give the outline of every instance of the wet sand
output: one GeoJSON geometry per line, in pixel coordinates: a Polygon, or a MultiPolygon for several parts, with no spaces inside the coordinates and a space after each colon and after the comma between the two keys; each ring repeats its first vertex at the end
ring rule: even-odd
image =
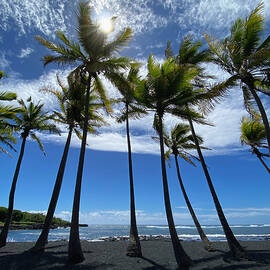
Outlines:
{"type": "MultiPolygon", "coordinates": [[[[99,242],[92,242],[82,241],[82,248],[84,253],[85,259],[82,263],[74,265],[68,264],[67,258],[68,242],[62,241],[50,242],[47,246],[45,252],[40,254],[33,254],[28,251],[34,244],[30,242],[10,242],[4,247],[0,249],[0,270],[30,270],[34,269],[39,270],[47,269],[56,270],[72,269],[89,270],[138,270],[136,269],[153,270],[157,269],[164,270],[178,269],[175,261],[172,246],[170,240],[167,240],[141,241],[143,257],[139,258],[126,257],[125,252],[127,245],[127,241],[99,242]]],[[[207,252],[203,247],[202,242],[181,242],[186,252],[192,259],[194,263],[190,269],[199,270],[199,269],[208,270],[235,270],[239,269],[252,270],[270,270],[270,241],[255,241],[253,242],[241,242],[241,245],[246,249],[249,259],[247,260],[236,260],[232,258],[226,242],[214,242],[213,244],[217,251],[213,252],[207,252]]]]}

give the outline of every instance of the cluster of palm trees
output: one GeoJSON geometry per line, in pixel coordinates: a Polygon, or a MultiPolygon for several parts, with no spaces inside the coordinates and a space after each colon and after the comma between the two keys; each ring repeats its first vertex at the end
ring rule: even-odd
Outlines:
{"type": "MultiPolygon", "coordinates": [[[[71,41],[60,31],[56,32],[59,43],[52,42],[39,36],[35,38],[53,53],[42,57],[44,65],[52,63],[73,67],[67,79],[66,86],[57,74],[59,89],[46,88],[41,90],[56,96],[60,109],[50,113],[42,111],[42,104],[35,105],[29,98],[27,106],[23,100],[19,100],[20,107],[0,106],[1,142],[13,147],[13,131],[21,131],[22,144],[9,198],[9,213],[0,237],[0,247],[6,244],[7,233],[12,216],[15,189],[26,141],[29,135],[37,142],[43,151],[42,144],[33,130],[59,132],[59,128],[50,121],[66,125],[68,130],[67,138],[42,232],[31,252],[43,251],[47,242],[51,223],[59,196],[73,131],[81,140],[81,144],[74,196],[68,254],[69,262],[76,263],[84,260],[79,235],[79,210],[82,179],[87,136],[88,132],[94,133],[97,128],[105,124],[103,113],[113,115],[113,104],[122,104],[122,111],[116,118],[118,122],[125,122],[127,136],[130,192],[130,237],[126,255],[141,257],[142,253],[136,222],[134,185],[129,120],[140,118],[149,113],[153,116],[153,127],[158,135],[154,138],[160,145],[161,167],[165,209],[176,261],[181,269],[188,269],[192,261],[181,245],[176,231],[171,207],[166,169],[166,162],[172,153],[175,160],[180,187],[189,210],[206,249],[210,251],[215,250],[204,232],[193,209],[182,180],[178,160],[178,156],[195,166],[194,161],[200,161],[221,223],[233,256],[240,258],[246,258],[245,251],[235,237],[227,221],[218,198],[201,149],[209,149],[202,146],[203,139],[195,133],[194,123],[208,124],[206,116],[231,88],[238,89],[237,83],[240,83],[244,99],[244,105],[250,117],[243,118],[241,142],[249,145],[268,171],[267,163],[262,159],[270,155],[270,131],[267,117],[262,100],[263,95],[269,96],[270,76],[270,36],[261,42],[264,19],[262,14],[263,4],[259,4],[246,19],[237,19],[233,25],[229,36],[219,41],[205,34],[209,49],[203,49],[203,41],[193,41],[189,35],[181,42],[178,54],[174,55],[168,42],[165,52],[166,59],[161,63],[157,62],[152,54],[148,57],[146,78],[139,77],[140,64],[130,58],[119,56],[119,51],[126,46],[132,38],[132,31],[128,28],[121,31],[112,39],[100,30],[99,25],[92,21],[89,2],[80,2],[78,8],[78,41],[71,41]],[[206,72],[205,63],[214,62],[231,75],[227,80],[214,84],[209,82],[215,78],[206,72]],[[119,90],[120,98],[111,100],[107,95],[102,82],[105,77],[119,90]],[[177,124],[170,132],[166,131],[164,120],[166,113],[188,122],[177,124]],[[188,152],[193,149],[197,151],[198,157],[188,152]],[[268,148],[269,154],[260,149],[268,148]],[[164,144],[169,149],[166,153],[164,144]]],[[[14,100],[16,96],[10,93],[0,93],[1,100],[14,100]]],[[[6,151],[1,147],[0,151],[6,151]]]]}

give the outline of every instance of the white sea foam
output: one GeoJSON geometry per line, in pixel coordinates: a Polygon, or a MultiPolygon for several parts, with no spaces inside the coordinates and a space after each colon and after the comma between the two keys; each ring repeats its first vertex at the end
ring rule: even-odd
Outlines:
{"type": "Polygon", "coordinates": [[[148,226],[144,226],[147,228],[151,228],[164,229],[168,229],[168,226],[154,226],[150,225],[148,226]]]}

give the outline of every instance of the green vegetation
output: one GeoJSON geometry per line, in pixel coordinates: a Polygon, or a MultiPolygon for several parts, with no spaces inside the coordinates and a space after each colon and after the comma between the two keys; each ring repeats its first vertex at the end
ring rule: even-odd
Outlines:
{"type": "MultiPolygon", "coordinates": [[[[12,223],[10,224],[18,224],[23,226],[27,226],[37,224],[43,224],[45,220],[45,215],[40,213],[35,213],[23,212],[19,210],[13,210],[12,219],[12,223]]],[[[54,217],[51,224],[54,227],[65,227],[70,226],[70,222],[54,217]]],[[[4,207],[0,207],[0,225],[3,225],[4,222],[7,217],[8,213],[8,208],[4,207]]]]}

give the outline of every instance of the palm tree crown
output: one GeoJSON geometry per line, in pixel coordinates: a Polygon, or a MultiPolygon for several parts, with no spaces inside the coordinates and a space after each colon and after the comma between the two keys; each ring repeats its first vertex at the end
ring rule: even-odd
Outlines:
{"type": "Polygon", "coordinates": [[[255,102],[262,117],[263,123],[265,127],[267,138],[269,152],[270,154],[270,129],[268,119],[263,105],[257,93],[262,93],[270,96],[269,85],[270,87],[270,35],[268,35],[266,39],[262,41],[261,38],[264,27],[264,17],[262,13],[263,2],[256,7],[246,19],[240,18],[236,20],[231,28],[231,35],[220,41],[217,41],[205,34],[206,39],[210,49],[213,53],[213,57],[212,61],[218,65],[231,75],[230,80],[235,82],[240,81],[240,85],[243,95],[245,108],[250,114],[254,114],[251,104],[255,102]]]}
{"type": "Polygon", "coordinates": [[[69,247],[69,260],[75,264],[84,260],[79,238],[79,214],[81,186],[88,127],[88,115],[89,107],[90,89],[98,94],[103,104],[107,111],[111,111],[110,103],[106,96],[105,90],[100,79],[99,75],[102,74],[106,77],[128,66],[131,61],[127,58],[118,56],[119,51],[129,42],[132,36],[132,32],[130,28],[124,29],[117,34],[113,40],[109,41],[108,36],[100,31],[98,24],[92,22],[90,15],[90,8],[89,1],[79,3],[77,16],[78,24],[77,30],[79,43],[71,41],[65,36],[63,32],[59,31],[56,33],[61,43],[54,43],[37,36],[36,39],[42,44],[56,54],[52,55],[47,55],[42,58],[44,65],[51,63],[57,63],[61,65],[73,65],[75,68],[72,73],[72,79],[74,84],[79,83],[83,83],[87,85],[84,109],[85,108],[84,116],[83,132],[80,155],[79,159],[74,197],[71,225],[69,247]]]}
{"type": "Polygon", "coordinates": [[[30,104],[27,105],[22,99],[18,100],[18,101],[21,106],[21,113],[17,115],[14,119],[16,125],[16,129],[21,131],[21,137],[26,138],[29,136],[38,143],[39,147],[43,152],[45,154],[44,148],[42,143],[35,133],[34,131],[47,131],[52,133],[56,133],[60,134],[59,130],[57,129],[55,125],[50,123],[51,117],[47,112],[43,112],[43,104],[39,104],[39,103],[35,105],[31,100],[31,97],[26,101],[30,104]]]}

